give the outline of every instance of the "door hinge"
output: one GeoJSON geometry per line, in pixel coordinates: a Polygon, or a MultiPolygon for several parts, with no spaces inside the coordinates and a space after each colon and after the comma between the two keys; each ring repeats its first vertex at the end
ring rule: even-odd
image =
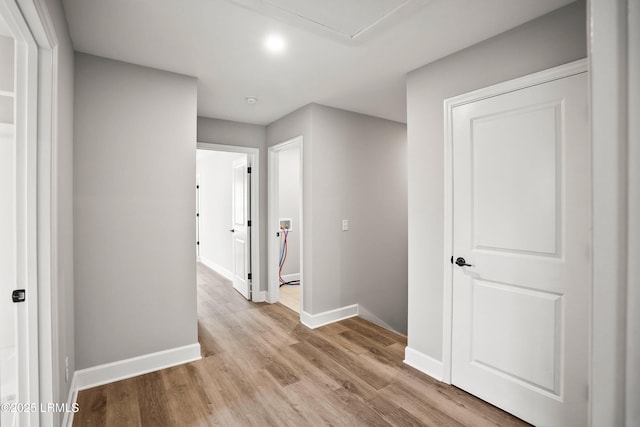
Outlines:
{"type": "Polygon", "coordinates": [[[199,245],[200,243],[201,242],[197,241],[196,244],[199,245]]]}
{"type": "Polygon", "coordinates": [[[247,173],[250,174],[252,173],[252,167],[249,166],[247,169],[247,173]]]}
{"type": "Polygon", "coordinates": [[[199,213],[196,213],[196,217],[199,217],[199,213]]]}
{"type": "Polygon", "coordinates": [[[196,185],[196,189],[199,189],[199,185],[196,185]]]}
{"type": "Polygon", "coordinates": [[[248,280],[252,280],[252,273],[248,273],[248,280]]]}
{"type": "Polygon", "coordinates": [[[14,290],[12,293],[12,299],[13,303],[24,302],[26,298],[26,290],[24,289],[17,289],[19,290],[14,290]]]}
{"type": "Polygon", "coordinates": [[[252,224],[251,220],[248,220],[248,227],[251,227],[252,225],[252,224]]]}

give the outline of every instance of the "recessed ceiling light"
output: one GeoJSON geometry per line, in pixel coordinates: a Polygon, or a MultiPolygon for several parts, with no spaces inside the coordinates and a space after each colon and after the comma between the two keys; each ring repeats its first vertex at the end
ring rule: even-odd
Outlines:
{"type": "Polygon", "coordinates": [[[267,49],[272,52],[277,53],[282,52],[285,47],[285,41],[280,35],[270,34],[265,40],[264,44],[267,49]]]}
{"type": "Polygon", "coordinates": [[[245,100],[247,104],[256,104],[258,100],[256,97],[250,96],[248,97],[246,97],[245,100]]]}

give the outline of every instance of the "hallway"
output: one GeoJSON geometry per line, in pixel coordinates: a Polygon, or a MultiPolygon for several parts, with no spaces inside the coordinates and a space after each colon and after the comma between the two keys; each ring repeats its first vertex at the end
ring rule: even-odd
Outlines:
{"type": "Polygon", "coordinates": [[[361,319],[353,318],[312,330],[300,325],[297,314],[280,304],[252,303],[243,299],[226,280],[204,266],[198,265],[198,328],[203,360],[82,391],[78,395],[80,412],[75,415],[74,426],[189,426],[212,425],[243,426],[247,425],[302,426],[334,425],[339,426],[517,426],[526,424],[504,412],[456,388],[435,381],[402,363],[406,339],[361,319]]]}

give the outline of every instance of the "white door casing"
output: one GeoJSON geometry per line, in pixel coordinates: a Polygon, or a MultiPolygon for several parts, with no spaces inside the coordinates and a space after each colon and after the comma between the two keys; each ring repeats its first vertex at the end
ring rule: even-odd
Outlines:
{"type": "Polygon", "coordinates": [[[225,152],[242,153],[247,154],[248,164],[252,167],[252,172],[248,181],[249,197],[250,202],[248,206],[249,217],[252,218],[250,245],[251,258],[250,262],[252,278],[251,283],[252,290],[251,295],[251,299],[256,302],[263,302],[266,298],[266,291],[260,291],[260,277],[261,273],[260,264],[260,235],[261,231],[260,224],[260,162],[260,153],[258,148],[227,145],[202,142],[197,142],[197,149],[202,150],[209,150],[225,152]]]}
{"type": "Polygon", "coordinates": [[[287,149],[296,147],[299,151],[299,181],[300,195],[299,216],[297,229],[300,251],[300,315],[305,314],[305,295],[310,295],[311,279],[305,275],[305,237],[307,232],[305,228],[304,215],[304,160],[303,150],[304,152],[303,136],[298,136],[268,148],[268,168],[269,172],[268,187],[269,202],[268,217],[268,231],[269,235],[268,252],[268,302],[275,303],[279,301],[280,292],[279,271],[280,242],[279,203],[279,176],[280,164],[279,160],[280,152],[287,149]]]}
{"type": "Polygon", "coordinates": [[[455,259],[462,256],[470,266],[450,265],[448,274],[452,281],[450,308],[450,379],[452,383],[536,425],[587,425],[589,307],[591,271],[590,248],[591,207],[590,190],[590,153],[587,104],[587,74],[575,71],[584,68],[571,64],[565,72],[569,77],[559,78],[557,70],[537,79],[520,79],[520,88],[512,82],[508,91],[495,86],[493,95],[477,94],[462,101],[448,100],[452,167],[452,228],[450,252],[455,259]]]}
{"type": "MultiPolygon", "coordinates": [[[[15,198],[16,264],[15,275],[18,288],[26,289],[26,301],[13,305],[17,315],[17,401],[39,405],[41,401],[53,402],[54,388],[55,347],[58,341],[55,270],[55,253],[51,250],[57,243],[54,197],[56,193],[55,168],[51,158],[56,149],[57,139],[53,124],[56,112],[57,84],[54,71],[57,63],[57,42],[50,16],[40,2],[28,0],[0,0],[0,12],[15,39],[14,135],[15,139],[15,198]]],[[[20,426],[53,425],[53,414],[36,411],[25,411],[15,414],[20,426]]]]}
{"type": "Polygon", "coordinates": [[[251,284],[249,279],[251,254],[250,253],[250,235],[248,223],[249,222],[250,202],[248,171],[248,166],[246,157],[233,162],[232,197],[232,226],[231,230],[232,234],[233,278],[233,285],[235,289],[247,299],[251,299],[251,284]]]}

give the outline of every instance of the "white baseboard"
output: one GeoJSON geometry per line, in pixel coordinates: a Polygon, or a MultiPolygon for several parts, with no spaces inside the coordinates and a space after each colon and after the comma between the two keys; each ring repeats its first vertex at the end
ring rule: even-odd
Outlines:
{"type": "Polygon", "coordinates": [[[155,371],[201,359],[200,346],[199,342],[191,345],[184,346],[144,355],[76,371],[74,379],[77,390],[82,390],[155,371]]]}
{"type": "Polygon", "coordinates": [[[404,363],[426,374],[439,381],[443,381],[443,371],[444,367],[442,362],[409,347],[406,346],[404,363]]]}
{"type": "Polygon", "coordinates": [[[263,302],[267,300],[267,291],[258,291],[252,294],[252,301],[257,302],[263,302]]]}
{"type": "Polygon", "coordinates": [[[331,310],[316,314],[310,314],[303,311],[301,314],[301,323],[310,328],[313,329],[358,315],[358,304],[351,305],[331,310]]]}
{"type": "Polygon", "coordinates": [[[282,278],[286,281],[284,282],[288,282],[296,280],[300,280],[300,273],[295,273],[291,274],[283,275],[282,278]]]}
{"type": "MultiPolygon", "coordinates": [[[[129,378],[166,368],[201,359],[200,343],[184,346],[110,363],[76,371],[73,376],[65,408],[73,408],[77,401],[78,391],[129,378]]],[[[73,411],[66,411],[61,426],[66,427],[72,427],[74,415],[73,411]]]]}
{"type": "Polygon", "coordinates": [[[234,277],[233,272],[226,268],[204,257],[200,257],[200,262],[207,267],[213,270],[227,279],[233,282],[234,277]]]}

